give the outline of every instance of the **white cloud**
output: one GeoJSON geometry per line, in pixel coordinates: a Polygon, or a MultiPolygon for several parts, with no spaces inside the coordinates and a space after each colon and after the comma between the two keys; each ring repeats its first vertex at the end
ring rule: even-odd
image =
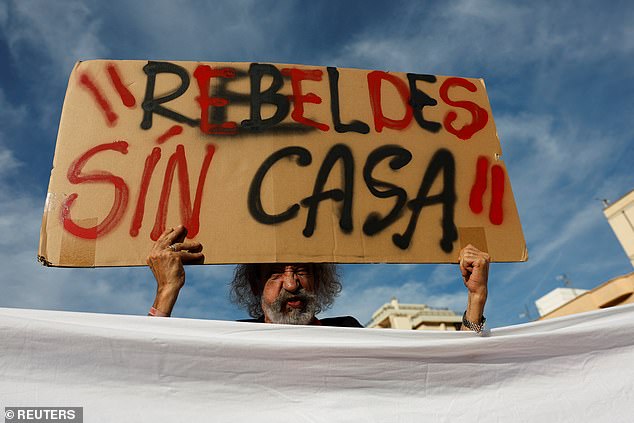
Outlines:
{"type": "Polygon", "coordinates": [[[462,277],[458,265],[436,265],[433,269],[426,281],[426,286],[430,288],[455,287],[462,286],[462,277]]]}
{"type": "Polygon", "coordinates": [[[125,7],[125,15],[119,16],[120,24],[134,26],[126,29],[139,36],[139,40],[145,49],[147,57],[137,57],[137,59],[151,58],[156,59],[204,60],[211,61],[236,60],[242,61],[257,60],[258,56],[267,59],[267,55],[279,53],[288,49],[286,44],[277,40],[285,33],[285,23],[290,17],[291,2],[276,2],[273,7],[254,0],[210,2],[161,1],[145,2],[121,2],[120,7],[125,7]]]}
{"type": "Polygon", "coordinates": [[[547,66],[547,72],[553,72],[552,63],[591,61],[600,61],[615,53],[624,54],[631,52],[633,45],[631,34],[631,10],[626,10],[621,14],[609,14],[610,10],[591,7],[579,7],[573,2],[556,8],[549,2],[534,2],[529,5],[497,0],[481,1],[465,0],[427,7],[412,3],[395,19],[385,21],[386,30],[378,31],[374,28],[358,35],[329,59],[331,63],[401,71],[419,69],[424,72],[440,74],[454,73],[458,69],[479,74],[462,74],[466,76],[487,76],[480,74],[485,69],[506,73],[513,73],[527,65],[547,66]]]}
{"type": "Polygon", "coordinates": [[[27,116],[27,110],[24,105],[16,106],[10,102],[8,100],[4,91],[0,87],[0,109],[3,113],[0,113],[0,133],[5,133],[9,130],[13,129],[25,123],[27,116]]]}
{"type": "Polygon", "coordinates": [[[13,172],[19,167],[21,163],[16,159],[11,151],[7,149],[0,148],[0,178],[13,172]]]}
{"type": "MultiPolygon", "coordinates": [[[[584,224],[586,229],[592,220],[601,221],[600,203],[593,201],[600,189],[605,183],[603,169],[607,168],[622,149],[624,141],[613,138],[583,124],[574,124],[565,118],[520,113],[515,115],[503,114],[497,120],[498,131],[503,141],[504,155],[513,186],[515,196],[527,235],[527,241],[541,245],[540,240],[562,239],[560,232],[571,221],[584,224]],[[582,210],[584,218],[575,218],[582,210]],[[557,228],[553,234],[553,225],[557,228]]],[[[578,235],[582,227],[576,229],[578,235]]],[[[575,232],[575,228],[571,227],[570,231],[575,232]]]]}
{"type": "Polygon", "coordinates": [[[55,75],[64,75],[65,79],[76,60],[83,58],[103,56],[108,51],[99,39],[100,22],[98,18],[92,15],[87,4],[80,1],[65,1],[62,8],[57,2],[45,2],[33,0],[10,1],[7,13],[7,18],[0,21],[2,25],[2,30],[10,48],[14,60],[19,64],[30,59],[35,50],[38,54],[38,59],[42,55],[55,64],[57,69],[53,72],[47,71],[47,80],[55,79],[55,75]]]}

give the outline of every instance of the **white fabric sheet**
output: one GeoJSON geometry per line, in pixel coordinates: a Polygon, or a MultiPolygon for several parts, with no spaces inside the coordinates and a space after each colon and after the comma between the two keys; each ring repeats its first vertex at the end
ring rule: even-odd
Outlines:
{"type": "Polygon", "coordinates": [[[0,309],[0,410],[8,406],[83,406],[85,422],[428,422],[634,422],[634,304],[542,322],[495,329],[488,338],[469,333],[288,326],[245,323],[11,309],[0,309]]]}

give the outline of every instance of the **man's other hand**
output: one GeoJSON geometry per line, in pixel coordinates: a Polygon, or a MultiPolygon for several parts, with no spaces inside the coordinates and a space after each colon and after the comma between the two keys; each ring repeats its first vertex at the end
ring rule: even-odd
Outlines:
{"type": "Polygon", "coordinates": [[[157,292],[153,307],[161,313],[169,316],[177,299],[180,290],[185,282],[185,271],[182,264],[201,263],[205,260],[202,251],[202,245],[198,242],[185,240],[187,233],[186,227],[180,226],[166,230],[155,242],[147,258],[147,262],[157,282],[157,292]]]}
{"type": "MultiPolygon", "coordinates": [[[[460,251],[459,262],[461,272],[464,284],[468,291],[468,300],[465,318],[471,322],[480,323],[483,316],[484,308],[488,294],[488,279],[490,258],[488,254],[481,251],[469,244],[460,251]]],[[[469,330],[463,326],[462,330],[469,330]]]]}

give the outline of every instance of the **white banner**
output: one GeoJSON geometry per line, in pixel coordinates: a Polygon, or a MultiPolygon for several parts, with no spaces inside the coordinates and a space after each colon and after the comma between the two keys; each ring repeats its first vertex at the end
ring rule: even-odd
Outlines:
{"type": "Polygon", "coordinates": [[[288,326],[262,324],[10,309],[0,309],[0,407],[83,407],[84,422],[333,422],[338,421],[361,422],[524,422],[631,422],[634,417],[634,304],[542,322],[495,329],[488,338],[469,333],[288,326]]]}

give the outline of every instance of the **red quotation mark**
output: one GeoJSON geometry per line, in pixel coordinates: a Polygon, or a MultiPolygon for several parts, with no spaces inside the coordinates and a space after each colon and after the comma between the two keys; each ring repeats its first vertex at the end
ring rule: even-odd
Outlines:
{"type": "MultiPolygon", "coordinates": [[[[92,79],[88,73],[81,73],[79,80],[82,87],[88,90],[91,94],[93,99],[97,105],[102,111],[106,120],[106,124],[111,127],[116,125],[119,116],[114,112],[110,103],[104,95],[98,85],[92,79]]],[[[134,107],[136,103],[134,97],[127,87],[123,83],[115,65],[111,63],[105,67],[110,78],[112,84],[121,99],[122,103],[129,108],[134,107]]]]}
{"type": "MultiPolygon", "coordinates": [[[[491,169],[492,184],[491,185],[492,192],[489,215],[490,222],[495,225],[499,225],[503,223],[503,213],[502,202],[504,193],[505,175],[503,168],[498,165],[493,165],[491,169]]],[[[487,179],[489,164],[489,159],[484,156],[479,156],[476,166],[476,178],[471,190],[469,204],[471,211],[476,214],[480,214],[483,210],[483,196],[487,188],[487,179]]]]}
{"type": "Polygon", "coordinates": [[[134,97],[127,87],[122,83],[121,78],[118,71],[116,67],[113,63],[107,64],[107,70],[112,84],[115,89],[118,93],[123,103],[126,107],[130,108],[134,107],[136,102],[134,97]]]}

